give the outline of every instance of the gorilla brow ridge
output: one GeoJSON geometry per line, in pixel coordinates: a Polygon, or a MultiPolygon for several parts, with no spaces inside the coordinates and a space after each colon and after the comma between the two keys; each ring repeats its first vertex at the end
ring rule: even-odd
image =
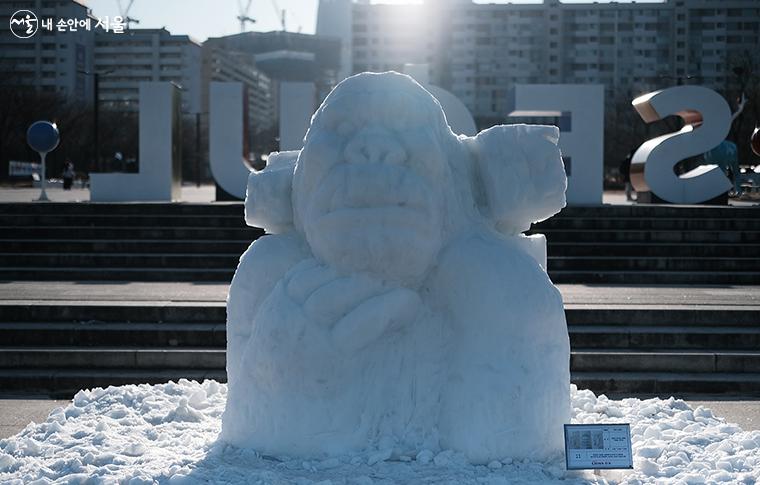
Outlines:
{"type": "MultiPolygon", "coordinates": [[[[374,90],[352,90],[349,85],[344,92],[334,93],[326,98],[325,102],[315,115],[314,121],[321,126],[327,124],[326,118],[332,123],[334,117],[343,118],[341,105],[346,104],[353,108],[351,112],[364,122],[372,119],[372,115],[382,113],[381,119],[388,122],[392,126],[403,129],[408,126],[407,122],[412,118],[416,126],[429,126],[438,136],[454,136],[447,124],[441,107],[435,98],[426,92],[430,99],[423,99],[405,90],[398,92],[387,88],[374,90]],[[393,121],[402,118],[404,122],[400,125],[393,121]],[[388,102],[388,97],[394,98],[400,102],[388,102]],[[424,123],[432,118],[433,123],[424,123]]],[[[422,87],[409,85],[404,88],[424,90],[422,87]]]]}

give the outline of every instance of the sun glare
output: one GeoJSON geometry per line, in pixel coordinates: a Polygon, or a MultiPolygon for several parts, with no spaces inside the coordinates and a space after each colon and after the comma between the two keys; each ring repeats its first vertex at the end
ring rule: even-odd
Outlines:
{"type": "Polygon", "coordinates": [[[424,2],[421,0],[374,0],[370,3],[377,4],[421,4],[424,2]]]}

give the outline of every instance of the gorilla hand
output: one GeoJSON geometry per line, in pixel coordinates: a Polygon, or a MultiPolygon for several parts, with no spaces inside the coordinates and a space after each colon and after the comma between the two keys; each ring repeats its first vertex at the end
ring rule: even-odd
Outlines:
{"type": "Polygon", "coordinates": [[[291,270],[285,277],[285,286],[288,296],[301,307],[309,320],[327,331],[333,344],[340,350],[351,353],[359,350],[372,343],[387,332],[413,322],[421,306],[421,301],[417,293],[405,288],[394,287],[364,274],[353,274],[346,276],[340,276],[330,267],[322,265],[311,259],[302,262],[291,270]]]}

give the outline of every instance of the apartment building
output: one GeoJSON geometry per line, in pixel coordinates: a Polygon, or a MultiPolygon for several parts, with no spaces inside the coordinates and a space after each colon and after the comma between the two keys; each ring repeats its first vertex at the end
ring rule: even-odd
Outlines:
{"type": "Polygon", "coordinates": [[[0,84],[22,89],[33,89],[39,92],[56,93],[68,99],[83,102],[91,102],[93,85],[92,78],[85,73],[93,69],[94,30],[96,23],[84,2],[51,0],[22,0],[0,2],[0,50],[0,84]],[[27,38],[17,38],[8,27],[12,16],[19,10],[28,10],[36,16],[35,33],[27,38]],[[59,20],[78,20],[77,26],[72,31],[69,24],[59,27],[59,20]],[[89,29],[79,26],[89,21],[89,29]]]}
{"type": "Polygon", "coordinates": [[[213,43],[208,42],[203,44],[202,53],[202,109],[205,114],[209,111],[209,86],[211,82],[241,82],[246,89],[248,97],[248,122],[252,133],[268,129],[274,124],[274,109],[272,95],[272,82],[263,72],[256,67],[253,56],[243,52],[227,50],[213,43]]]}
{"type": "MultiPolygon", "coordinates": [[[[476,4],[469,0],[428,0],[418,5],[383,5],[361,0],[351,3],[338,0],[324,0],[324,9],[351,8],[351,35],[343,34],[342,40],[351,50],[351,72],[401,70],[405,63],[427,64],[431,81],[449,90],[459,97],[479,119],[499,119],[506,115],[508,91],[512,85],[520,83],[597,83],[605,85],[609,102],[615,95],[629,97],[654,89],[681,83],[696,83],[722,91],[736,90],[739,80],[732,70],[748,58],[760,66],[760,2],[753,0],[669,0],[659,3],[561,3],[557,0],[546,0],[539,4],[476,4]]],[[[348,30],[330,26],[336,33],[348,30]]]]}
{"type": "Polygon", "coordinates": [[[201,113],[201,45],[187,35],[173,35],[165,29],[160,29],[131,29],[122,33],[98,31],[95,38],[94,60],[95,70],[99,73],[99,100],[104,105],[119,109],[136,111],[138,107],[140,82],[151,81],[169,81],[181,86],[182,111],[186,113],[201,113]]]}

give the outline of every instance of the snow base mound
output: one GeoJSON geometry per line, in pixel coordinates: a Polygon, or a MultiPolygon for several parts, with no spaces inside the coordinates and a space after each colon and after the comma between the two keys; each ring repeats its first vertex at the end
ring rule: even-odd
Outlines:
{"type": "Polygon", "coordinates": [[[16,436],[0,441],[0,483],[7,484],[130,484],[250,483],[343,484],[400,483],[512,484],[521,483],[658,483],[755,483],[760,481],[760,431],[745,432],[702,407],[692,408],[678,399],[633,399],[613,400],[571,387],[573,423],[630,422],[634,453],[634,471],[604,471],[600,477],[590,472],[566,472],[562,455],[545,462],[492,462],[487,465],[470,465],[463,456],[446,450],[437,454],[423,451],[416,456],[395,456],[391,450],[377,450],[321,460],[308,460],[259,455],[255,451],[235,448],[218,441],[228,387],[215,381],[198,382],[184,380],[158,385],[131,385],[79,392],[68,407],[54,409],[43,424],[32,423],[16,436]]]}

